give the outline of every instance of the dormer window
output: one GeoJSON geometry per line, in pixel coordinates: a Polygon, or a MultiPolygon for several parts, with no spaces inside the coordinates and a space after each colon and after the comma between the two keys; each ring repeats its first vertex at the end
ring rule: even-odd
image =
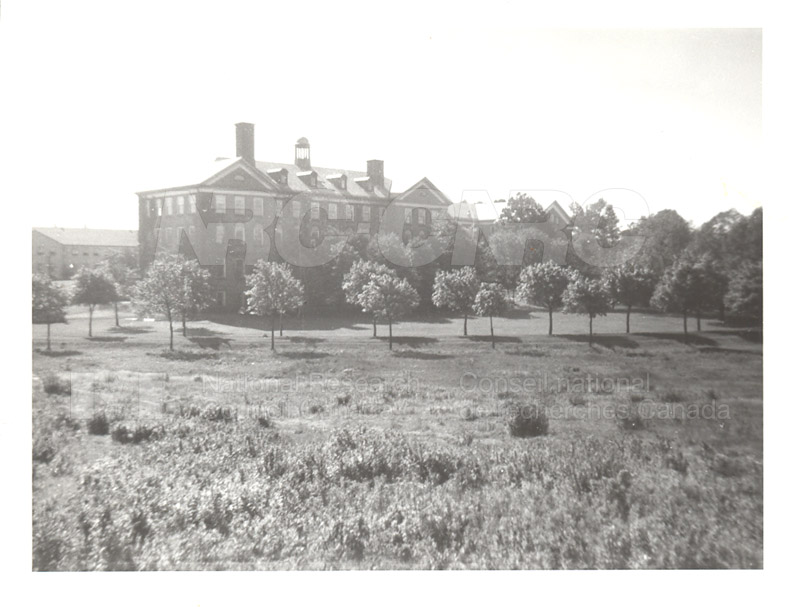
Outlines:
{"type": "Polygon", "coordinates": [[[354,179],[357,185],[363,189],[368,192],[373,192],[373,185],[370,177],[360,177],[354,179]]]}
{"type": "Polygon", "coordinates": [[[347,175],[340,173],[327,176],[327,180],[333,184],[338,190],[347,190],[347,175]]]}
{"type": "Polygon", "coordinates": [[[298,178],[310,188],[317,188],[317,175],[316,171],[311,170],[307,171],[302,171],[297,173],[298,178]]]}
{"type": "Polygon", "coordinates": [[[288,173],[287,169],[283,168],[277,169],[271,169],[267,171],[267,175],[271,178],[277,183],[281,185],[288,185],[288,173]]]}

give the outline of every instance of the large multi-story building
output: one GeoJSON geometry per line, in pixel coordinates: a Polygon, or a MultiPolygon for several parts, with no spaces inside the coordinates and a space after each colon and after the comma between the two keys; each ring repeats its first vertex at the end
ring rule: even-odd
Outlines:
{"type": "Polygon", "coordinates": [[[56,280],[69,279],[80,267],[97,265],[115,254],[125,254],[134,256],[138,254],[138,240],[136,230],[82,229],[53,227],[55,228],[32,228],[32,271],[36,274],[45,274],[56,280]]]}
{"type": "Polygon", "coordinates": [[[197,259],[210,270],[215,285],[217,307],[236,311],[241,306],[245,275],[259,258],[280,259],[275,239],[282,237],[282,222],[296,220],[299,225],[299,240],[310,250],[317,246],[331,229],[340,234],[376,234],[387,207],[403,211],[402,236],[406,240],[428,230],[435,220],[446,215],[450,200],[425,177],[402,193],[392,193],[392,181],[385,178],[383,160],[367,160],[365,171],[322,168],[312,164],[310,143],[303,137],[296,142],[294,163],[261,162],[255,159],[254,124],[240,123],[236,125],[236,157],[218,159],[208,168],[186,177],[176,176],[169,186],[139,192],[139,241],[142,266],[148,265],[158,252],[181,252],[197,259]]]}

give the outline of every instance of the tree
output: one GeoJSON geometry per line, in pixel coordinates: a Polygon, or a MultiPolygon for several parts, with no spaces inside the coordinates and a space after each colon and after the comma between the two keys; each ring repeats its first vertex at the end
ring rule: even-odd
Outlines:
{"type": "Polygon", "coordinates": [[[389,349],[392,350],[393,342],[392,325],[393,321],[404,316],[419,305],[419,296],[406,279],[402,279],[386,274],[380,274],[372,277],[359,294],[358,301],[364,312],[387,319],[389,327],[389,349]]]}
{"type": "Polygon", "coordinates": [[[145,312],[164,315],[168,321],[170,338],[169,345],[170,350],[174,350],[174,340],[173,321],[182,309],[185,295],[185,278],[183,270],[185,260],[181,257],[174,255],[164,255],[156,258],[151,265],[142,279],[137,284],[134,290],[134,297],[138,306],[145,312]]]}
{"type": "Polygon", "coordinates": [[[606,247],[613,247],[620,241],[619,220],[612,206],[601,198],[596,202],[590,204],[585,208],[574,202],[570,207],[573,217],[572,234],[581,233],[590,233],[597,238],[600,245],[606,247]]]}
{"type": "Polygon", "coordinates": [[[187,337],[187,330],[186,321],[197,316],[198,313],[212,305],[214,301],[213,291],[210,281],[210,275],[208,271],[202,268],[196,260],[186,260],[181,263],[181,274],[183,281],[179,310],[181,318],[183,336],[187,337]]]}
{"type": "Polygon", "coordinates": [[[519,191],[518,193],[511,197],[501,213],[498,220],[500,224],[509,223],[538,223],[547,221],[547,215],[541,205],[528,195],[519,191]]]}
{"type": "Polygon", "coordinates": [[[54,284],[48,275],[32,275],[32,323],[37,324],[47,324],[47,351],[51,351],[51,323],[67,323],[65,309],[69,302],[69,297],[66,292],[54,284]]]}
{"type": "Polygon", "coordinates": [[[696,262],[696,266],[701,275],[700,287],[701,291],[698,295],[698,302],[695,310],[697,323],[697,331],[701,331],[701,315],[704,310],[711,311],[719,311],[724,315],[724,297],[727,290],[729,280],[723,270],[722,263],[713,259],[708,255],[706,255],[696,262]]]}
{"type": "Polygon", "coordinates": [[[630,333],[630,317],[632,306],[647,305],[655,287],[656,281],[655,275],[644,267],[633,263],[629,263],[606,270],[604,278],[613,301],[618,302],[626,307],[626,333],[630,333]]]}
{"type": "Polygon", "coordinates": [[[679,215],[676,211],[667,209],[641,219],[628,231],[632,235],[645,237],[644,243],[635,261],[651,269],[657,276],[661,276],[689,246],[692,236],[691,228],[688,222],[679,215]]]}
{"type": "Polygon", "coordinates": [[[550,261],[525,267],[520,274],[517,290],[517,297],[531,304],[547,308],[549,316],[549,335],[553,335],[553,312],[561,307],[564,293],[574,276],[574,271],[550,261]]]}
{"type": "Polygon", "coordinates": [[[79,305],[87,305],[89,309],[89,337],[92,337],[92,329],[93,313],[96,306],[113,303],[118,297],[113,279],[107,273],[104,268],[100,267],[91,268],[87,267],[82,267],[75,276],[75,285],[73,293],[73,303],[79,305]]]}
{"type": "Polygon", "coordinates": [[[476,295],[480,288],[480,284],[475,271],[473,267],[464,267],[458,270],[444,271],[438,271],[435,277],[432,300],[437,307],[449,309],[464,316],[463,335],[467,337],[467,326],[468,316],[474,305],[476,295]]]}
{"type": "Polygon", "coordinates": [[[741,318],[761,322],[763,317],[763,276],[762,261],[745,263],[731,278],[725,298],[726,307],[732,315],[741,318]]]}
{"type": "Polygon", "coordinates": [[[505,289],[501,284],[483,282],[476,294],[473,303],[473,311],[480,316],[488,316],[490,321],[490,329],[492,348],[495,349],[495,337],[493,327],[493,317],[503,313],[507,307],[507,301],[505,297],[505,289]]]}
{"type": "Polygon", "coordinates": [[[592,345],[593,337],[593,320],[597,315],[604,316],[611,308],[611,297],[605,284],[601,281],[578,276],[569,285],[564,294],[564,304],[566,311],[576,313],[589,315],[589,345],[592,345]]]}
{"type": "Polygon", "coordinates": [[[688,327],[687,320],[690,313],[698,308],[702,290],[700,285],[702,278],[699,269],[689,257],[684,257],[675,261],[672,266],[667,269],[657,285],[651,298],[651,305],[664,311],[680,313],[683,317],[684,334],[688,336],[688,327]]]}
{"type": "Polygon", "coordinates": [[[113,279],[115,285],[117,297],[113,302],[115,315],[115,326],[120,327],[119,323],[118,302],[127,300],[132,296],[135,285],[139,277],[138,264],[138,260],[135,253],[127,252],[116,252],[107,259],[102,266],[107,274],[113,279]]]}
{"type": "Polygon", "coordinates": [[[254,270],[246,279],[246,309],[248,313],[264,317],[269,317],[271,321],[271,349],[275,350],[274,339],[276,317],[295,310],[303,304],[304,294],[302,283],[292,275],[289,265],[270,262],[262,259],[257,261],[254,270]]]}
{"type": "MultiPolygon", "coordinates": [[[[344,277],[342,285],[345,295],[346,301],[352,305],[360,306],[359,297],[363,289],[374,276],[385,275],[397,277],[396,272],[387,266],[383,264],[373,261],[361,259],[353,263],[349,271],[344,277]]],[[[373,331],[373,337],[377,337],[377,318],[374,314],[372,317],[373,331]]]]}

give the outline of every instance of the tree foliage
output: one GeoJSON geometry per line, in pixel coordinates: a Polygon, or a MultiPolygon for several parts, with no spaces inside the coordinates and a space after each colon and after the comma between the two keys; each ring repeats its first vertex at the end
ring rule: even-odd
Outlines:
{"type": "Polygon", "coordinates": [[[547,308],[549,315],[549,335],[553,335],[553,312],[557,310],[562,306],[564,293],[568,286],[575,276],[575,271],[550,261],[522,268],[516,293],[518,298],[530,304],[547,308]]]}
{"type": "Polygon", "coordinates": [[[69,302],[69,294],[52,282],[49,276],[35,274],[32,278],[32,324],[47,324],[47,344],[46,348],[49,352],[51,348],[50,335],[50,325],[56,323],[66,323],[66,307],[69,302]]]}
{"type": "Polygon", "coordinates": [[[495,283],[483,282],[475,295],[472,307],[473,311],[478,315],[483,316],[488,316],[490,320],[490,330],[492,345],[493,349],[495,346],[495,339],[493,327],[493,318],[503,313],[508,308],[508,302],[505,295],[505,289],[500,283],[495,283]]]}
{"type": "Polygon", "coordinates": [[[611,296],[605,283],[599,280],[578,276],[570,282],[563,296],[565,310],[572,313],[585,314],[589,316],[589,343],[592,344],[593,328],[593,319],[597,316],[604,316],[611,308],[611,296]]]}
{"type": "Polygon", "coordinates": [[[763,317],[763,274],[762,261],[748,262],[742,265],[731,277],[727,293],[725,297],[725,305],[731,315],[743,319],[761,322],[763,317]]]}
{"type": "Polygon", "coordinates": [[[287,265],[261,259],[257,262],[253,271],[246,279],[246,309],[249,314],[271,318],[271,347],[274,351],[274,334],[276,318],[297,309],[303,304],[304,292],[302,283],[292,275],[291,268],[287,265]]]}
{"type": "Polygon", "coordinates": [[[445,308],[464,316],[464,335],[467,336],[467,318],[473,307],[476,295],[480,288],[480,283],[474,268],[469,266],[454,270],[437,272],[434,283],[432,298],[434,305],[441,308],[445,308]]]}
{"type": "Polygon", "coordinates": [[[134,297],[137,306],[143,313],[159,314],[165,316],[169,324],[170,338],[169,346],[170,350],[174,349],[173,323],[183,308],[185,295],[184,258],[174,255],[164,255],[156,258],[150,266],[142,279],[137,284],[134,291],[134,297]]]}
{"type": "Polygon", "coordinates": [[[519,192],[511,197],[501,213],[498,220],[500,224],[509,223],[537,223],[547,221],[547,215],[542,206],[532,197],[522,192],[519,192]]]}
{"type": "Polygon", "coordinates": [[[407,280],[386,274],[374,275],[361,291],[358,297],[358,301],[363,311],[376,317],[387,319],[389,326],[389,348],[392,349],[392,322],[406,315],[419,305],[419,296],[407,280]]]}
{"type": "Polygon", "coordinates": [[[75,275],[75,285],[73,291],[72,303],[79,305],[86,305],[89,309],[89,336],[92,337],[92,323],[94,310],[97,305],[105,305],[117,301],[118,296],[113,279],[102,266],[92,268],[84,266],[75,275]]]}
{"type": "Polygon", "coordinates": [[[630,333],[630,314],[633,306],[647,306],[653,293],[657,279],[653,272],[642,266],[630,263],[607,269],[603,276],[613,301],[626,306],[626,333],[630,333]]]}

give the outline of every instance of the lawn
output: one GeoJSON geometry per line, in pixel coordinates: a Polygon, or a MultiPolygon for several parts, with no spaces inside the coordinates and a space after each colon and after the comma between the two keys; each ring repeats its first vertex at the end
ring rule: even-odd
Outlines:
{"type": "Polygon", "coordinates": [[[262,327],[234,315],[190,323],[188,339],[176,334],[176,351],[168,354],[166,322],[137,320],[125,309],[118,328],[109,309],[95,313],[94,339],[88,339],[87,314],[75,308],[67,325],[53,326],[53,353],[43,353],[45,327],[34,327],[33,390],[33,567],[45,570],[134,569],[511,568],[758,568],[762,567],[762,348],[758,331],[731,330],[710,319],[685,342],[681,318],[635,313],[630,336],[624,334],[624,314],[614,313],[595,321],[596,344],[586,343],[586,317],[557,315],[554,337],[547,337],[547,314],[534,310],[495,320],[498,348],[490,349],[487,319],[470,319],[470,337],[461,337],[461,319],[442,317],[397,323],[395,350],[389,351],[382,326],[376,341],[367,318],[349,315],[288,319],[272,353],[262,327]],[[512,437],[508,428],[545,413],[547,431],[538,436],[512,437]]]}

